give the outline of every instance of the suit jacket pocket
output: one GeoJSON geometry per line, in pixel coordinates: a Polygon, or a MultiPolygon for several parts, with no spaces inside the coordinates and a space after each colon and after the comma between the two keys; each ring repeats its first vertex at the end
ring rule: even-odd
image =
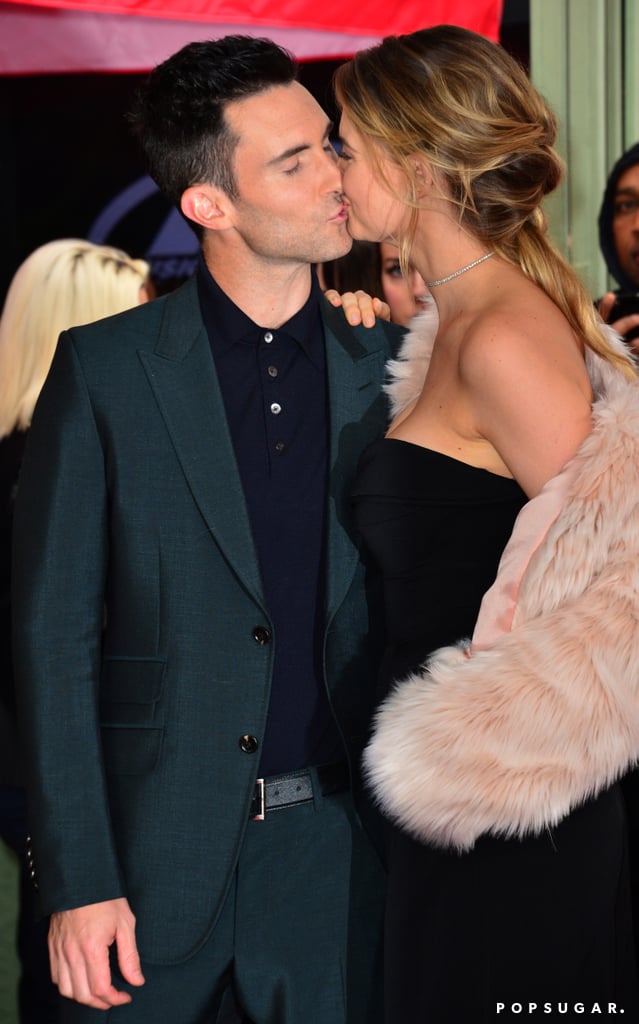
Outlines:
{"type": "Polygon", "coordinates": [[[141,775],[153,772],[159,760],[163,733],[162,728],[144,728],[103,725],[101,730],[104,761],[107,774],[130,775],[141,775]]]}
{"type": "Polygon", "coordinates": [[[100,691],[100,702],[101,720],[103,725],[140,726],[149,726],[163,724],[158,721],[164,682],[165,661],[158,659],[107,657],[104,663],[100,691]]]}

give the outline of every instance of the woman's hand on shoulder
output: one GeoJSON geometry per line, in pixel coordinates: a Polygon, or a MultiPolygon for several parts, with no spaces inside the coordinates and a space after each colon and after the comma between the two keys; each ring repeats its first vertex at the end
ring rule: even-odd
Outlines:
{"type": "Polygon", "coordinates": [[[485,317],[467,336],[460,351],[460,375],[478,434],[491,444],[507,468],[531,498],[568,462],[591,429],[591,390],[583,356],[562,316],[538,317],[523,315],[510,321],[504,316],[485,317]]]}
{"type": "Polygon", "coordinates": [[[378,319],[390,321],[390,308],[386,302],[361,290],[341,294],[333,289],[328,289],[324,294],[329,302],[336,307],[342,307],[346,320],[353,326],[362,324],[366,327],[373,327],[378,319]]]}

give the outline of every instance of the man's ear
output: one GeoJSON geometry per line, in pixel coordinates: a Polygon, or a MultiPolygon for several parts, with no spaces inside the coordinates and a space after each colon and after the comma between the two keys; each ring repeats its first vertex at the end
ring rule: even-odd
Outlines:
{"type": "Polygon", "coordinates": [[[188,187],[182,194],[180,204],[181,210],[185,217],[207,230],[219,230],[226,229],[231,226],[230,214],[232,209],[232,205],[226,194],[219,189],[204,183],[188,187]]]}

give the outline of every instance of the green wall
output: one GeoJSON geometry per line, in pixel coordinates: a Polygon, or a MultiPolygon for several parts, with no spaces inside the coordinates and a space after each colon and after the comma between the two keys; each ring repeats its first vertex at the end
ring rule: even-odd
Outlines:
{"type": "Polygon", "coordinates": [[[530,0],[530,47],[531,79],[558,115],[559,127],[558,148],[567,163],[566,180],[545,205],[553,240],[576,269],[594,296],[599,296],[612,285],[598,247],[597,216],[608,173],[618,156],[639,139],[639,0],[530,0]]]}

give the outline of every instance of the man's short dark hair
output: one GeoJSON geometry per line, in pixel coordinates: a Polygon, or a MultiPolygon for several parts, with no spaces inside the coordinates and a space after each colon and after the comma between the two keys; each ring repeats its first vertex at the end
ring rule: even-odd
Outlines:
{"type": "Polygon", "coordinates": [[[160,189],[179,208],[182,193],[192,185],[207,182],[221,188],[232,198],[238,197],[233,166],[233,155],[238,139],[230,131],[225,118],[226,105],[276,86],[289,84],[297,78],[297,64],[290,54],[268,39],[236,35],[213,41],[195,42],[187,45],[155,68],[137,98],[130,120],[146,159],[149,173],[160,189]]]}

